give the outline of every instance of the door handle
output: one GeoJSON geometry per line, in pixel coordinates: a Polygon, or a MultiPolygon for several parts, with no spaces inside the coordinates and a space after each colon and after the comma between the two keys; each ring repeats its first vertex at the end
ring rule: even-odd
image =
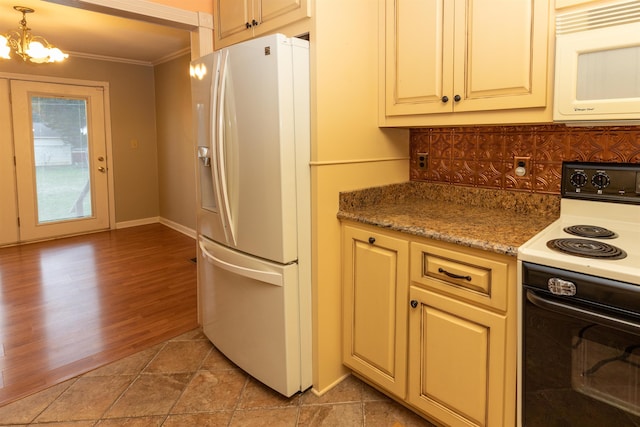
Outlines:
{"type": "Polygon", "coordinates": [[[640,330],[640,324],[632,319],[618,318],[607,313],[602,313],[595,310],[597,309],[587,309],[566,304],[543,297],[530,290],[526,290],[526,299],[532,304],[541,309],[548,310],[583,320],[585,321],[623,330],[637,335],[640,330]]]}
{"type": "Polygon", "coordinates": [[[101,166],[99,168],[98,166],[98,171],[104,173],[106,172],[106,168],[101,166]]]}
{"type": "Polygon", "coordinates": [[[283,275],[276,272],[262,270],[258,270],[248,267],[241,266],[230,263],[220,259],[209,251],[206,243],[200,240],[199,245],[203,255],[209,262],[218,267],[237,275],[255,280],[261,282],[282,287],[284,284],[284,279],[283,275]]]}

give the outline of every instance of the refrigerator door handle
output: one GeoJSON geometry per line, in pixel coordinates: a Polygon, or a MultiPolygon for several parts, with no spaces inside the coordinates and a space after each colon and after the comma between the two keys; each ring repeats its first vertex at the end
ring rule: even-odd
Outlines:
{"type": "Polygon", "coordinates": [[[278,286],[283,286],[283,276],[280,274],[268,271],[259,270],[243,267],[229,263],[218,258],[207,250],[205,242],[199,240],[199,245],[202,252],[206,259],[215,265],[230,272],[241,276],[246,277],[262,282],[278,286]]]}
{"type": "Polygon", "coordinates": [[[213,66],[214,70],[210,87],[211,96],[210,101],[210,111],[209,115],[210,135],[208,154],[211,158],[210,163],[211,168],[210,171],[213,182],[213,191],[215,199],[216,210],[220,217],[224,234],[225,243],[229,244],[229,239],[227,230],[227,226],[221,213],[222,205],[221,183],[219,177],[219,157],[217,148],[217,134],[219,99],[220,73],[221,75],[220,55],[216,55],[213,66]]]}
{"type": "Polygon", "coordinates": [[[224,106],[226,95],[226,86],[228,70],[228,50],[223,50],[221,55],[220,64],[220,76],[218,82],[218,92],[216,110],[216,130],[215,143],[217,155],[217,180],[220,191],[220,207],[225,235],[229,244],[237,246],[233,220],[231,213],[228,186],[226,161],[225,132],[225,113],[224,106]]]}

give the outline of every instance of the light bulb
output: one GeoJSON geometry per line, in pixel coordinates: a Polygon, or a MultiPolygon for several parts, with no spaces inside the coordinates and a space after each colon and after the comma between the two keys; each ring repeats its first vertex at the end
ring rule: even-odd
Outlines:
{"type": "Polygon", "coordinates": [[[62,61],[67,58],[68,58],[69,55],[64,53],[59,49],[54,47],[49,49],[49,62],[58,62],[62,61]]]}
{"type": "Polygon", "coordinates": [[[25,53],[30,56],[33,62],[40,62],[49,56],[49,51],[42,43],[35,41],[29,42],[29,46],[25,53]]]}
{"type": "Polygon", "coordinates": [[[1,35],[0,36],[0,57],[6,59],[10,59],[10,46],[8,45],[8,41],[6,37],[1,35]]]}

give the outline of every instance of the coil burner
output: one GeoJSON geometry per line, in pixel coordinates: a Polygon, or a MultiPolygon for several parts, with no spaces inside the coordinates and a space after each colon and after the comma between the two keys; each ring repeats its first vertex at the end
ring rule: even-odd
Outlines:
{"type": "Polygon", "coordinates": [[[568,254],[588,258],[607,259],[616,260],[625,258],[627,255],[625,251],[615,246],[603,242],[585,239],[567,238],[562,238],[560,239],[552,239],[547,242],[547,247],[568,254]]]}
{"type": "Polygon", "coordinates": [[[587,225],[572,225],[574,226],[565,227],[563,230],[568,233],[576,236],[588,238],[612,239],[619,237],[616,233],[606,228],[597,226],[587,225]]]}

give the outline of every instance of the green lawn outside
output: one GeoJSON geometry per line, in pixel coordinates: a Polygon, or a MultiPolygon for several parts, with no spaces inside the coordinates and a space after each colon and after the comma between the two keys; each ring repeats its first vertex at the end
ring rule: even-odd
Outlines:
{"type": "Polygon", "coordinates": [[[92,216],[90,187],[83,200],[78,211],[75,205],[89,178],[89,169],[78,165],[69,165],[67,166],[36,166],[36,182],[38,194],[37,201],[39,222],[57,221],[92,216]]]}

